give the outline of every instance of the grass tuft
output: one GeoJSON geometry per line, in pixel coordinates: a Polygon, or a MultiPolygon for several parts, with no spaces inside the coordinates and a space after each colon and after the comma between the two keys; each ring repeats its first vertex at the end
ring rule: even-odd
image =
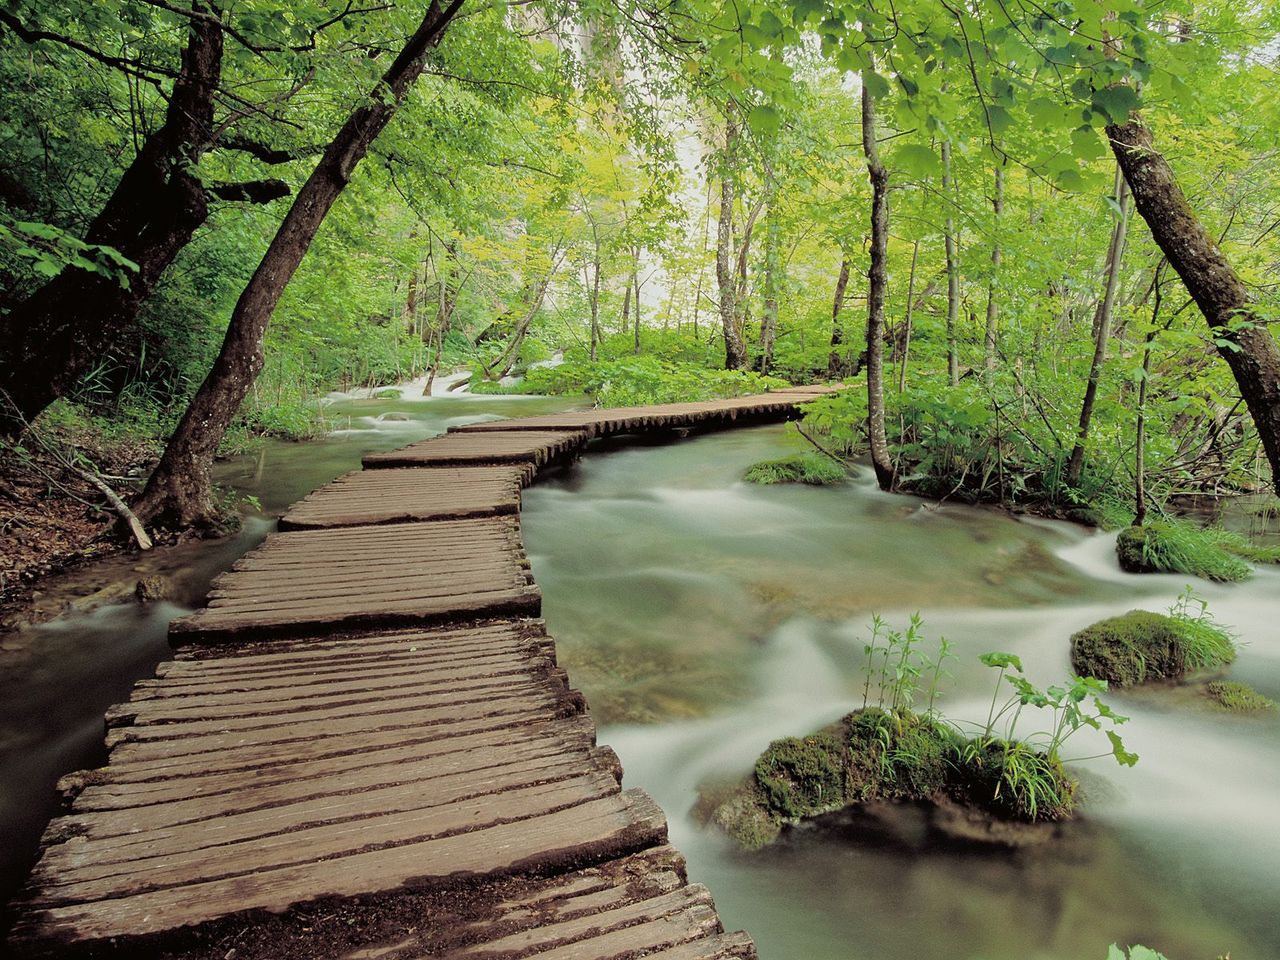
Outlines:
{"type": "Polygon", "coordinates": [[[1215,703],[1228,711],[1240,713],[1251,713],[1277,710],[1277,703],[1246,684],[1234,681],[1218,681],[1209,682],[1205,688],[1206,695],[1215,703]]]}
{"type": "Polygon", "coordinates": [[[762,461],[751,466],[744,475],[745,482],[760,484],[801,483],[812,485],[832,485],[845,482],[848,477],[845,469],[841,464],[829,457],[819,453],[807,453],[786,458],[762,461]]]}
{"type": "Polygon", "coordinates": [[[1263,548],[1255,548],[1239,535],[1219,528],[1203,528],[1188,521],[1153,521],[1140,526],[1131,526],[1120,533],[1116,547],[1120,566],[1129,573],[1174,572],[1197,576],[1220,582],[1238,582],[1248,578],[1252,571],[1240,555],[1248,551],[1263,552],[1263,548]]]}

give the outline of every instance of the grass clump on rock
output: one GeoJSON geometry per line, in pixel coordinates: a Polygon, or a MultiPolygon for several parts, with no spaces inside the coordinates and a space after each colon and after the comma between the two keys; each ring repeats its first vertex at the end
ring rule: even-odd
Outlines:
{"type": "Polygon", "coordinates": [[[1226,710],[1237,713],[1253,713],[1277,710],[1277,703],[1244,683],[1218,680],[1209,682],[1205,688],[1206,695],[1216,704],[1226,710]]]}
{"type": "MultiPolygon", "coordinates": [[[[960,805],[993,821],[1034,824],[1067,819],[1075,808],[1077,783],[1066,771],[1060,748],[1082,725],[1100,729],[1125,722],[1097,699],[1107,686],[1098,680],[1073,677],[1067,685],[1039,690],[1023,677],[1020,660],[1011,654],[985,654],[983,662],[999,671],[988,720],[969,732],[934,709],[946,660],[953,657],[944,639],[933,657],[920,653],[919,617],[904,632],[892,631],[877,617],[867,646],[868,676],[862,707],[813,735],[775,740],[758,758],[750,775],[734,791],[713,798],[709,818],[742,846],[753,850],[775,841],[784,826],[867,802],[927,802],[960,805]],[[1046,708],[1053,718],[1049,729],[1019,737],[1016,728],[1026,706],[1046,708]],[[915,700],[927,694],[927,707],[917,710],[915,700]]],[[[1114,755],[1122,764],[1136,763],[1137,756],[1125,752],[1118,736],[1108,729],[1114,755]]]]}
{"type": "Polygon", "coordinates": [[[832,485],[845,482],[848,478],[845,468],[832,458],[820,453],[807,453],[781,459],[761,461],[749,467],[744,476],[746,482],[758,484],[801,483],[811,485],[832,485]]]}
{"type": "Polygon", "coordinates": [[[1139,526],[1131,526],[1121,532],[1116,543],[1117,556],[1122,570],[1133,573],[1171,572],[1188,574],[1219,582],[1237,582],[1247,579],[1252,573],[1249,563],[1280,563],[1280,548],[1257,546],[1240,534],[1217,527],[1202,527],[1189,521],[1152,521],[1139,526]]]}
{"type": "Polygon", "coordinates": [[[1097,622],[1072,635],[1070,643],[1072,669],[1079,675],[1097,678],[1115,686],[1134,686],[1150,681],[1180,679],[1190,673],[1231,663],[1236,658],[1236,643],[1231,631],[1216,622],[1205,603],[1188,588],[1179,597],[1168,614],[1137,610],[1097,622]]]}

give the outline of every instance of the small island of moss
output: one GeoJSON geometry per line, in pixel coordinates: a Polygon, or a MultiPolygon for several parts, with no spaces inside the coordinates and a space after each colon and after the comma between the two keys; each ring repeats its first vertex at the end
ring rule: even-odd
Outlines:
{"type": "Polygon", "coordinates": [[[1205,603],[1187,589],[1167,614],[1136,610],[1097,622],[1075,633],[1070,640],[1071,663],[1075,673],[1104,680],[1113,686],[1128,687],[1159,680],[1178,680],[1190,673],[1231,663],[1236,657],[1235,639],[1229,630],[1214,620],[1205,603]]]}
{"type": "Polygon", "coordinates": [[[1234,713],[1258,713],[1277,710],[1277,703],[1246,684],[1234,681],[1216,680],[1205,685],[1205,695],[1221,708],[1234,713]]]}
{"type": "Polygon", "coordinates": [[[801,483],[809,485],[832,485],[845,482],[849,477],[846,469],[841,463],[821,453],[807,453],[785,458],[762,461],[751,466],[744,475],[745,482],[759,484],[801,483]]]}

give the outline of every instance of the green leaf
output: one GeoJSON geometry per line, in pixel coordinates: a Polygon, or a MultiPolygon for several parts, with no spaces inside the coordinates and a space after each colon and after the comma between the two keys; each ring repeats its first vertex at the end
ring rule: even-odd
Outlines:
{"type": "Polygon", "coordinates": [[[748,115],[748,124],[753,131],[759,134],[768,136],[776,134],[780,128],[781,119],[777,111],[771,105],[761,104],[751,108],[748,115]]]}
{"type": "Polygon", "coordinates": [[[1137,754],[1126,751],[1121,737],[1112,730],[1107,730],[1106,734],[1112,746],[1112,751],[1115,758],[1120,765],[1132,767],[1137,763],[1139,758],[1137,754]]]}
{"type": "Polygon", "coordinates": [[[1140,100],[1137,93],[1132,87],[1123,85],[1112,85],[1093,92],[1091,102],[1094,108],[1105,114],[1112,123],[1122,124],[1128,121],[1132,112],[1139,108],[1140,100]]]}
{"type": "Polygon", "coordinates": [[[917,178],[940,177],[943,171],[941,162],[937,154],[925,145],[908,143],[900,146],[893,152],[891,165],[909,175],[917,178]]]}
{"type": "Polygon", "coordinates": [[[989,652],[980,656],[980,662],[989,667],[1006,669],[1011,667],[1019,672],[1024,671],[1020,658],[1014,654],[1001,652],[989,652]]]}

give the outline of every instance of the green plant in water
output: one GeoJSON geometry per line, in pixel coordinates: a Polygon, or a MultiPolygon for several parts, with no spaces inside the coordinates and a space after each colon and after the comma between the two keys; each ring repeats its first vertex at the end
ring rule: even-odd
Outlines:
{"type": "Polygon", "coordinates": [[[1128,948],[1128,952],[1113,943],[1108,950],[1107,960],[1168,960],[1165,956],[1147,947],[1140,945],[1134,945],[1128,948]]]}
{"type": "Polygon", "coordinates": [[[822,453],[807,453],[786,458],[762,461],[750,466],[742,478],[747,482],[757,484],[802,483],[809,485],[832,485],[845,482],[849,477],[843,465],[822,453]]]}
{"type": "Polygon", "coordinates": [[[1214,702],[1228,711],[1242,713],[1252,713],[1276,710],[1277,706],[1276,702],[1258,692],[1246,684],[1234,681],[1212,681],[1205,686],[1206,695],[1214,702]]]}
{"type": "Polygon", "coordinates": [[[1229,664],[1235,660],[1237,653],[1237,639],[1233,632],[1217,622],[1209,610],[1207,601],[1197,596],[1188,585],[1169,609],[1169,614],[1177,623],[1187,670],[1198,670],[1229,664]]]}

